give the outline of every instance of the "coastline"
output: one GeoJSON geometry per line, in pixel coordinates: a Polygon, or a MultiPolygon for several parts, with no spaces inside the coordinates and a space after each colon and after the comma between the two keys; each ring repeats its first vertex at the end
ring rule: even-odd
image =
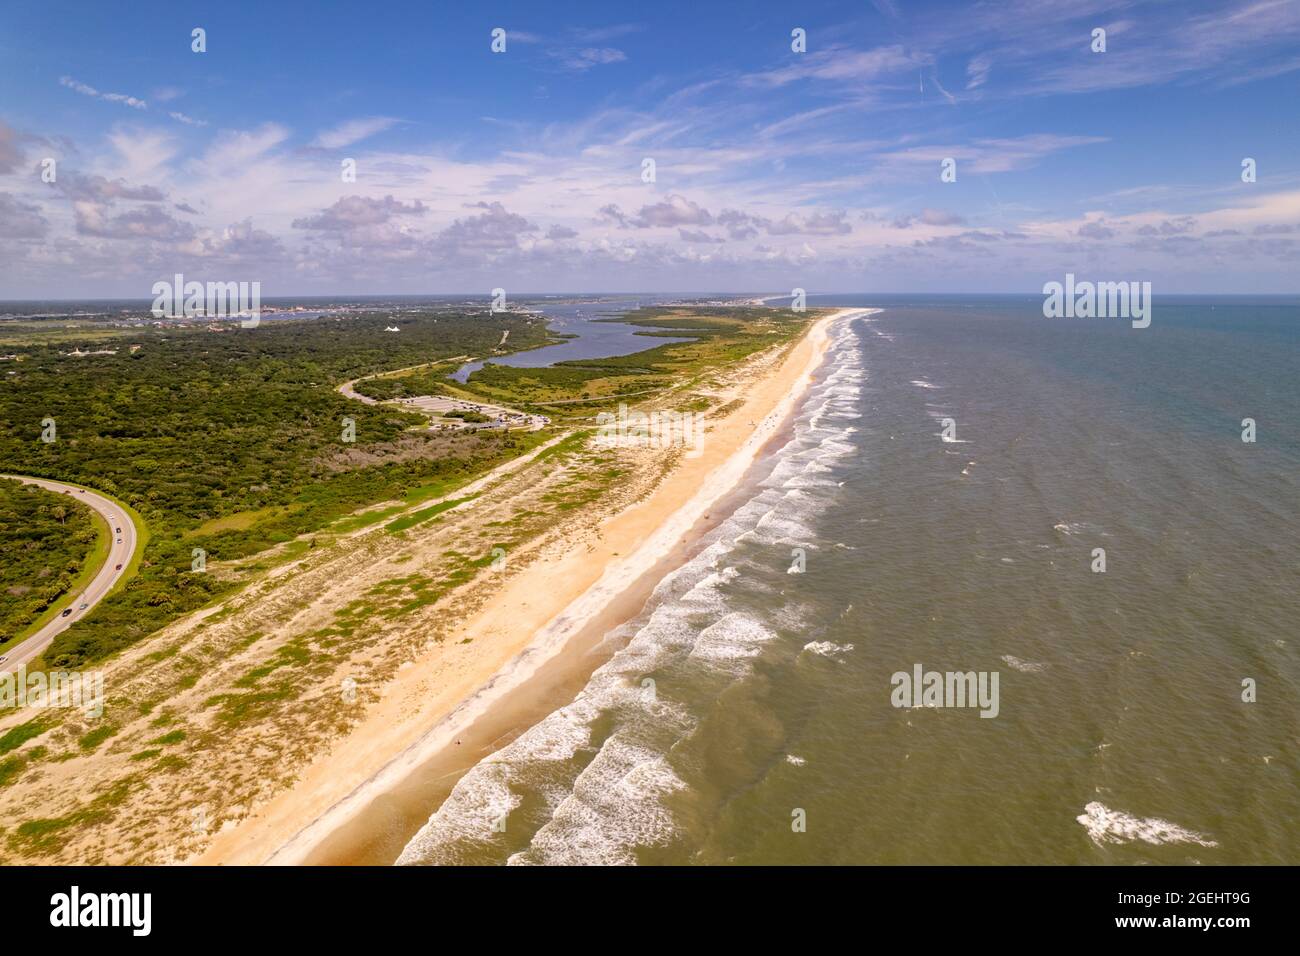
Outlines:
{"type": "Polygon", "coordinates": [[[594,668],[604,634],[638,611],[654,585],[718,519],[710,513],[735,490],[771,440],[781,433],[829,349],[833,324],[868,310],[842,309],[815,321],[744,394],[742,404],[709,425],[701,455],[682,458],[647,497],[614,514],[598,527],[598,542],[586,552],[571,551],[559,560],[527,567],[506,581],[489,606],[458,626],[454,638],[483,647],[472,663],[453,672],[417,658],[397,675],[372,713],[332,750],[309,766],[296,782],[238,824],[219,833],[194,862],[201,864],[391,863],[403,844],[431,811],[430,800],[466,769],[571,694],[594,668]]]}

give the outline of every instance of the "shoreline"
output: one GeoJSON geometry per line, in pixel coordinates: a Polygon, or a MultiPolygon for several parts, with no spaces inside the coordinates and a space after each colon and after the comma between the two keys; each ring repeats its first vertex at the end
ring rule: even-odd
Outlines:
{"type": "Polygon", "coordinates": [[[222,831],[192,863],[209,864],[391,863],[463,771],[574,695],[597,665],[607,632],[635,615],[662,576],[689,556],[690,548],[723,517],[711,513],[733,494],[766,448],[780,435],[830,349],[832,325],[868,309],[840,309],[815,321],[747,391],[742,405],[710,425],[701,455],[682,458],[646,498],[610,516],[599,527],[599,544],[588,553],[570,552],[557,561],[527,567],[506,581],[490,605],[457,628],[457,640],[488,639],[478,664],[453,675],[418,659],[396,676],[373,712],[345,738],[307,768],[295,783],[235,826],[222,831]]]}

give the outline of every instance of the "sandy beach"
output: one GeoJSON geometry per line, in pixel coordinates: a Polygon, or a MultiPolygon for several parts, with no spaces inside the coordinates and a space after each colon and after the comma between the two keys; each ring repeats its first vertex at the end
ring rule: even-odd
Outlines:
{"type": "Polygon", "coordinates": [[[599,662],[598,643],[609,629],[634,615],[657,580],[717,518],[714,514],[792,413],[828,348],[832,323],[859,310],[842,310],[812,322],[806,334],[779,354],[759,356],[743,389],[726,415],[709,423],[700,455],[682,456],[648,496],[611,516],[597,528],[594,543],[553,560],[539,561],[507,579],[486,605],[452,632],[454,642],[470,642],[474,652],[452,669],[418,657],[399,672],[366,718],[294,782],[237,824],[222,830],[193,862],[201,864],[389,863],[458,774],[564,699],[599,662]]]}

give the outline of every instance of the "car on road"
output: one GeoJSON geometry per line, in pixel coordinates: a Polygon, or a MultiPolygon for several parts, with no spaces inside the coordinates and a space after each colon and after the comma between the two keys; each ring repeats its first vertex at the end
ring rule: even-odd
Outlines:
{"type": "Polygon", "coordinates": [[[116,539],[116,543],[122,543],[122,539],[120,537],[116,539]]]}
{"type": "Polygon", "coordinates": [[[84,602],[80,605],[79,609],[83,610],[89,607],[88,603],[84,602]]]}
{"type": "Polygon", "coordinates": [[[122,564],[118,563],[115,567],[115,571],[116,570],[120,571],[122,568],[122,564]]]}
{"type": "Polygon", "coordinates": [[[115,533],[120,534],[121,534],[121,528],[119,527],[115,529],[115,533]]]}
{"type": "Polygon", "coordinates": [[[62,610],[61,616],[65,617],[70,615],[73,609],[70,607],[62,610]]]}
{"type": "Polygon", "coordinates": [[[0,655],[0,663],[2,663],[7,660],[7,655],[0,655]]]}

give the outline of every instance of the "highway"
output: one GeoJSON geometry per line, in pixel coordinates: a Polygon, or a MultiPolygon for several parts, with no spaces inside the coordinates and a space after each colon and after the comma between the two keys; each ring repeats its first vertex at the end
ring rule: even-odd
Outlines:
{"type": "Polygon", "coordinates": [[[57,635],[93,611],[94,607],[127,573],[139,540],[138,530],[127,513],[112,501],[92,491],[55,481],[18,475],[0,474],[0,478],[15,479],[25,484],[34,484],[53,492],[66,495],[96,511],[108,524],[111,535],[108,558],[88,586],[67,605],[72,611],[65,617],[61,612],[38,631],[10,650],[1,651],[0,671],[12,671],[38,657],[57,635]]]}

